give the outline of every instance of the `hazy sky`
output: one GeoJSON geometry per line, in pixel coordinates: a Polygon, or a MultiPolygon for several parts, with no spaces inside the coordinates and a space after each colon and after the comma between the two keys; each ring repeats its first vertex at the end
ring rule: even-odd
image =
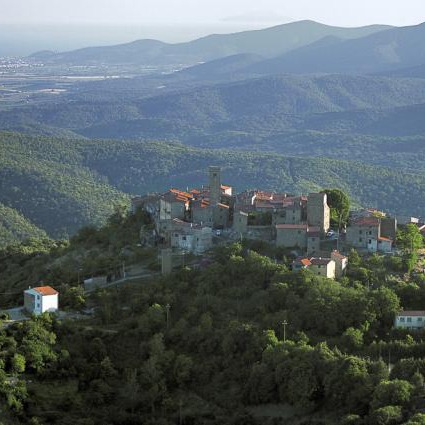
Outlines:
{"type": "Polygon", "coordinates": [[[332,25],[349,26],[357,26],[377,23],[401,26],[417,24],[425,21],[425,0],[0,0],[0,56],[24,56],[40,50],[66,51],[88,46],[118,44],[146,38],[151,38],[173,43],[188,41],[213,33],[229,33],[247,30],[265,28],[294,20],[309,19],[332,25]]]}
{"type": "Polygon", "coordinates": [[[378,23],[398,25],[408,25],[425,21],[425,0],[260,0],[110,0],[0,0],[0,23],[96,23],[133,24],[150,22],[165,23],[187,22],[194,24],[202,22],[211,23],[234,17],[236,22],[275,22],[290,17],[296,19],[311,19],[330,24],[351,26],[378,23]]]}

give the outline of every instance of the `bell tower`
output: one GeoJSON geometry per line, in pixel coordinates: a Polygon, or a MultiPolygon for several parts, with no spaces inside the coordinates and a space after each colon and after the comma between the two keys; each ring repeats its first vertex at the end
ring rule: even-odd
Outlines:
{"type": "Polygon", "coordinates": [[[213,206],[219,203],[220,203],[221,197],[221,171],[220,167],[216,166],[210,166],[209,169],[209,176],[210,198],[210,205],[213,206]]]}

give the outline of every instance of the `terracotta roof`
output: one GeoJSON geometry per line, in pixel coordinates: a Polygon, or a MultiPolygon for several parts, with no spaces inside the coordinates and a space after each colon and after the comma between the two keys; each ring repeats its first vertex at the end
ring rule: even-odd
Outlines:
{"type": "Polygon", "coordinates": [[[171,189],[168,191],[176,195],[184,198],[191,199],[193,197],[191,193],[186,192],[176,189],[171,189]]]}
{"type": "Polygon", "coordinates": [[[344,259],[348,258],[337,251],[333,251],[331,254],[332,257],[335,257],[340,259],[344,259]]]}
{"type": "Polygon", "coordinates": [[[221,189],[225,190],[230,189],[233,187],[225,185],[222,184],[221,187],[221,189]]]}
{"type": "Polygon", "coordinates": [[[41,286],[43,287],[38,287],[32,288],[39,293],[44,296],[53,295],[55,295],[59,293],[53,288],[49,286],[41,286]]]}
{"type": "Polygon", "coordinates": [[[299,257],[294,260],[294,263],[298,263],[303,265],[303,266],[307,267],[311,265],[311,263],[310,259],[302,257],[299,257]]]}
{"type": "Polygon", "coordinates": [[[378,240],[383,241],[391,242],[393,241],[389,238],[383,237],[379,237],[378,240]]]}
{"type": "Polygon", "coordinates": [[[277,226],[276,224],[276,229],[298,229],[307,230],[308,228],[307,224],[278,224],[277,226]]]}
{"type": "Polygon", "coordinates": [[[192,203],[192,209],[201,208],[205,208],[209,207],[210,204],[208,200],[204,199],[200,199],[202,200],[198,200],[192,203]]]}
{"type": "Polygon", "coordinates": [[[425,316],[425,311],[402,311],[396,316],[425,316]]]}
{"type": "Polygon", "coordinates": [[[375,217],[361,217],[353,222],[352,225],[363,226],[379,226],[380,224],[380,219],[375,217]]]}
{"type": "Polygon", "coordinates": [[[312,265],[328,265],[332,260],[329,258],[311,258],[311,260],[310,261],[312,265]]]}
{"type": "Polygon", "coordinates": [[[260,200],[269,200],[273,199],[273,194],[272,192],[268,192],[258,191],[256,194],[256,198],[260,200]]]}

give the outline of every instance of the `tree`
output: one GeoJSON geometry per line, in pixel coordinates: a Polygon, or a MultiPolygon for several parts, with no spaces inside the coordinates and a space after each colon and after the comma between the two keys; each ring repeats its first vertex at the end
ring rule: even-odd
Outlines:
{"type": "Polygon", "coordinates": [[[372,408],[377,409],[386,406],[395,405],[402,406],[406,406],[411,400],[414,388],[408,381],[396,379],[392,381],[383,381],[376,387],[374,392],[373,397],[371,404],[372,408]]]}
{"type": "Polygon", "coordinates": [[[19,374],[24,372],[25,371],[26,361],[24,356],[18,353],[15,353],[12,359],[12,372],[16,374],[19,374]]]}
{"type": "Polygon", "coordinates": [[[397,235],[397,245],[407,251],[411,252],[415,252],[423,246],[423,238],[418,227],[414,224],[407,224],[404,229],[398,230],[397,235]]]}
{"type": "Polygon", "coordinates": [[[425,425],[425,414],[419,413],[417,413],[406,422],[405,421],[404,425],[425,425]]]}
{"type": "Polygon", "coordinates": [[[350,206],[350,201],[349,197],[346,193],[339,189],[326,189],[322,192],[327,194],[327,202],[330,208],[331,214],[331,224],[333,228],[339,226],[339,223],[346,224],[348,221],[350,206]]]}
{"type": "Polygon", "coordinates": [[[401,423],[403,417],[402,410],[400,406],[393,406],[392,405],[388,406],[382,407],[374,411],[371,415],[371,423],[378,425],[395,425],[401,423]]]}

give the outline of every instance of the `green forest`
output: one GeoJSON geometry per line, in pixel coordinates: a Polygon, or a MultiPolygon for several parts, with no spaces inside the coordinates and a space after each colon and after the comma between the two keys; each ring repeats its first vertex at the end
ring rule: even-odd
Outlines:
{"type": "Polygon", "coordinates": [[[321,157],[287,156],[273,153],[189,147],[176,142],[89,140],[30,136],[14,133],[0,133],[0,201],[8,211],[1,216],[0,241],[22,240],[28,236],[40,236],[40,232],[45,232],[52,238],[66,238],[74,234],[82,225],[102,225],[117,205],[128,205],[129,195],[142,194],[153,191],[164,191],[171,187],[185,188],[207,182],[206,169],[212,164],[221,166],[224,181],[239,191],[249,188],[260,188],[297,194],[320,190],[327,187],[337,187],[349,193],[355,204],[378,207],[395,214],[420,215],[425,207],[423,195],[425,188],[425,177],[421,169],[408,168],[409,158],[397,168],[386,166],[378,166],[352,161],[329,159],[321,157]],[[20,224],[22,220],[28,221],[25,227],[20,224]]]}
{"type": "MultiPolygon", "coordinates": [[[[141,212],[130,216],[117,209],[104,228],[83,228],[69,241],[34,240],[2,251],[0,275],[5,288],[24,289],[31,276],[61,289],[61,309],[72,311],[92,311],[78,320],[45,315],[0,330],[0,394],[2,401],[0,420],[3,424],[56,424],[97,425],[146,424],[310,424],[337,425],[425,424],[423,408],[425,365],[424,332],[393,329],[394,316],[402,309],[422,310],[425,303],[425,275],[418,269],[423,241],[413,227],[402,228],[397,238],[401,256],[386,257],[377,255],[363,257],[351,250],[347,275],[337,281],[315,276],[307,271],[292,273],[288,267],[292,258],[263,242],[248,241],[219,247],[208,254],[208,265],[200,268],[189,265],[166,277],[155,277],[85,294],[77,282],[78,260],[83,277],[122,260],[123,247],[135,246],[125,256],[129,263],[152,263],[157,256],[148,249],[137,247],[138,230],[142,224],[149,226],[150,218],[141,212]]],[[[21,296],[9,298],[12,305],[21,296]]]]}

